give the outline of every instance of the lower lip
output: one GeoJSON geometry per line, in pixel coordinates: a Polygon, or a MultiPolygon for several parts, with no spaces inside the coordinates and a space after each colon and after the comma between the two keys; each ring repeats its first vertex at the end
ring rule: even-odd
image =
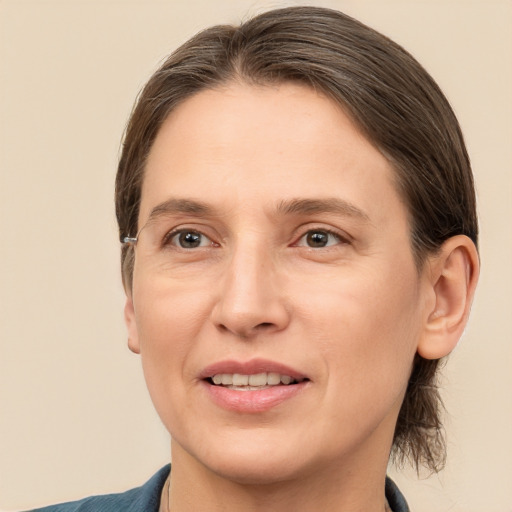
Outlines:
{"type": "Polygon", "coordinates": [[[308,380],[295,384],[274,386],[259,390],[251,390],[241,391],[211,384],[206,381],[202,381],[209,396],[215,404],[224,409],[242,413],[258,413],[267,411],[296,396],[304,390],[308,384],[308,380]]]}

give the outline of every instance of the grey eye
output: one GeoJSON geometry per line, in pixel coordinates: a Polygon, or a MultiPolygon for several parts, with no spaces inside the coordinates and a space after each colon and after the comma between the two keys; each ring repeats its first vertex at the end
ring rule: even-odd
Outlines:
{"type": "Polygon", "coordinates": [[[170,238],[170,243],[181,248],[186,249],[191,249],[213,245],[212,244],[211,240],[200,232],[194,231],[185,230],[176,233],[170,238]]]}
{"type": "Polygon", "coordinates": [[[297,245],[302,246],[306,246],[312,248],[322,248],[326,247],[340,243],[341,239],[339,236],[331,232],[324,230],[311,230],[301,237],[297,245]]]}
{"type": "Polygon", "coordinates": [[[308,246],[313,247],[324,247],[327,245],[328,241],[328,234],[323,232],[311,232],[306,235],[306,239],[308,246]]]}

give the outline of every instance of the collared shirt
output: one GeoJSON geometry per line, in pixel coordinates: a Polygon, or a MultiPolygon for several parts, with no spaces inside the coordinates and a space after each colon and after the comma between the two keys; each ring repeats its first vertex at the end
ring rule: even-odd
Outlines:
{"type": "MultiPolygon", "coordinates": [[[[113,494],[90,497],[77,501],[35,509],[30,512],[159,512],[160,498],[163,487],[170,471],[170,464],[160,470],[147,482],[143,486],[118,494],[113,494]]],[[[410,512],[405,500],[398,488],[391,479],[387,478],[385,490],[388,502],[393,512],[410,512]]]]}

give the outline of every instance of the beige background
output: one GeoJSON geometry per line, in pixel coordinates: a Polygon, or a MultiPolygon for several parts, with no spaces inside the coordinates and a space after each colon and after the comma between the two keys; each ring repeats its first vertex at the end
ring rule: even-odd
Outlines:
{"type": "MultiPolygon", "coordinates": [[[[121,133],[137,91],[166,54],[199,29],[215,23],[236,22],[254,13],[291,2],[208,0],[125,0],[5,0],[0,2],[0,510],[12,510],[77,498],[88,494],[119,491],[141,483],[169,459],[168,438],[149,401],[137,357],[128,352],[122,316],[123,295],[119,279],[118,247],[113,210],[113,182],[121,133]]],[[[414,54],[436,78],[454,106],[465,132],[477,181],[482,233],[481,251],[483,266],[480,288],[467,333],[446,367],[444,395],[448,409],[449,456],[447,469],[438,476],[418,481],[412,471],[396,477],[415,512],[512,512],[512,292],[512,2],[483,0],[394,1],[334,0],[307,3],[339,8],[391,36],[414,54]]]]}

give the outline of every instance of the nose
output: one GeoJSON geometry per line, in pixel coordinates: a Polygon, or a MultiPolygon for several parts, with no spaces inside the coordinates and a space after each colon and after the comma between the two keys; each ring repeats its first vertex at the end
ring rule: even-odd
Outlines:
{"type": "Polygon", "coordinates": [[[216,303],[212,310],[212,321],[219,330],[233,334],[238,337],[248,339],[264,333],[269,334],[285,329],[290,320],[290,310],[286,302],[281,277],[275,264],[269,254],[262,250],[258,251],[247,247],[234,252],[222,277],[216,303]]]}

